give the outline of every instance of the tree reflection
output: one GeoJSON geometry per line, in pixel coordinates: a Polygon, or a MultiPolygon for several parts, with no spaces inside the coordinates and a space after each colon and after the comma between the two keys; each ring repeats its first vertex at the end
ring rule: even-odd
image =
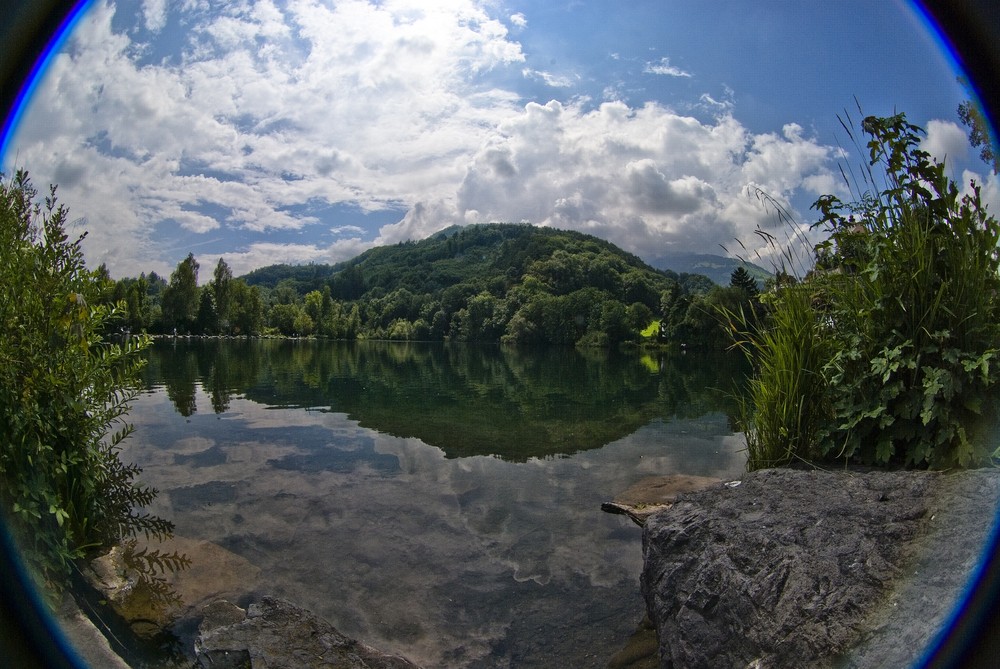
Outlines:
{"type": "Polygon", "coordinates": [[[491,455],[514,461],[571,453],[600,447],[628,435],[654,419],[695,418],[716,411],[735,416],[735,389],[748,373],[741,356],[648,352],[623,353],[562,347],[514,348],[480,345],[398,342],[332,342],[305,340],[180,340],[159,340],[150,350],[145,382],[151,387],[162,384],[178,412],[186,417],[196,412],[196,387],[208,394],[214,412],[225,413],[236,395],[266,406],[315,408],[346,414],[367,428],[401,437],[414,437],[443,450],[448,457],[491,455]]]}

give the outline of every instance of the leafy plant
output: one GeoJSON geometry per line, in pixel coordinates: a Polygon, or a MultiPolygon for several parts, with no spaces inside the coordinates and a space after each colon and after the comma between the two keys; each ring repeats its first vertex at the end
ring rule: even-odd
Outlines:
{"type": "Polygon", "coordinates": [[[965,196],[945,173],[945,165],[936,163],[919,146],[922,130],[899,115],[887,118],[867,117],[863,122],[871,168],[862,174],[866,185],[884,184],[879,192],[866,192],[857,203],[844,204],[832,196],[822,197],[814,204],[830,237],[816,248],[820,271],[814,282],[823,287],[834,354],[823,370],[832,390],[834,421],[825,432],[825,453],[872,464],[944,467],[976,465],[988,459],[983,441],[972,438],[997,377],[998,311],[1000,225],[986,210],[975,182],[965,196]]]}
{"type": "Polygon", "coordinates": [[[1000,303],[1000,225],[986,210],[975,182],[964,196],[938,163],[919,147],[922,131],[901,114],[887,118],[867,117],[862,122],[869,162],[851,186],[857,198],[848,204],[829,194],[814,203],[827,238],[814,246],[815,266],[801,284],[777,285],[768,297],[769,319],[755,336],[733,316],[738,343],[751,353],[758,368],[748,394],[744,419],[752,468],[786,463],[794,458],[848,461],[880,466],[965,467],[987,463],[991,455],[979,431],[985,427],[992,389],[997,381],[1000,303]]]}
{"type": "Polygon", "coordinates": [[[68,577],[73,562],[94,550],[138,534],[164,538],[172,532],[172,523],[142,511],[153,499],[157,491],[136,483],[139,467],[120,461],[121,443],[133,429],[123,420],[138,389],[138,374],[143,362],[139,352],[149,344],[145,337],[132,337],[117,343],[104,336],[123,316],[123,305],[100,304],[103,280],[85,267],[80,238],[70,242],[65,231],[68,209],[57,203],[54,186],[42,204],[36,202],[37,194],[26,172],[19,170],[11,180],[0,177],[0,501],[7,520],[29,563],[49,582],[58,586],[68,577]]]}

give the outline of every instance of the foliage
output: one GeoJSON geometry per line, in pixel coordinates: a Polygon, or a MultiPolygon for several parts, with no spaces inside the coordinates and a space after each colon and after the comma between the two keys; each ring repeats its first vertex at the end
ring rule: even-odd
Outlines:
{"type": "Polygon", "coordinates": [[[195,323],[199,313],[199,291],[197,283],[199,266],[193,255],[189,253],[186,259],[180,263],[172,274],[168,285],[163,293],[162,302],[162,316],[165,326],[173,328],[182,333],[186,333],[190,331],[195,323]]]}
{"type": "Polygon", "coordinates": [[[835,419],[826,436],[825,453],[876,464],[942,467],[979,465],[988,457],[980,443],[970,438],[996,380],[1000,276],[1000,227],[981,202],[979,187],[973,183],[969,194],[961,195],[956,184],[945,175],[945,168],[918,148],[921,131],[899,115],[888,118],[866,117],[861,127],[871,138],[868,145],[871,166],[884,170],[884,187],[880,193],[848,206],[827,195],[815,203],[830,238],[816,249],[824,271],[815,280],[824,290],[835,353],[823,370],[831,386],[835,419]]]}
{"type": "MultiPolygon", "coordinates": [[[[969,128],[968,133],[970,145],[974,148],[978,148],[981,160],[990,166],[995,175],[1000,171],[1000,155],[997,151],[996,143],[990,129],[990,124],[981,106],[973,100],[967,100],[959,105],[957,113],[962,123],[969,128]]],[[[960,78],[959,81],[971,92],[970,88],[967,82],[960,78]]]]}
{"type": "Polygon", "coordinates": [[[139,534],[163,538],[173,530],[170,522],[143,512],[157,492],[136,483],[139,467],[119,460],[120,445],[132,430],[123,420],[137,391],[142,349],[149,343],[143,336],[111,341],[103,335],[122,321],[124,303],[102,304],[106,283],[98,273],[86,270],[80,246],[81,238],[70,242],[64,230],[68,210],[56,202],[54,186],[42,205],[35,202],[37,194],[26,173],[20,170],[12,179],[0,180],[0,445],[0,503],[29,563],[48,581],[60,585],[68,575],[73,561],[96,549],[139,534]]]}
{"type": "MultiPolygon", "coordinates": [[[[435,340],[527,344],[551,343],[602,348],[635,341],[650,321],[662,315],[673,338],[715,347],[724,345],[717,322],[704,319],[700,312],[716,287],[705,277],[657,270],[611,244],[594,236],[527,225],[485,224],[445,230],[425,240],[374,248],[341,265],[271,266],[236,279],[221,258],[208,285],[197,288],[197,264],[191,255],[179,264],[159,301],[160,317],[149,325],[151,331],[171,334],[176,326],[178,334],[270,334],[348,339],[435,340]]],[[[148,300],[155,312],[157,300],[150,294],[148,300]]]]}
{"type": "Polygon", "coordinates": [[[901,114],[887,118],[866,117],[861,126],[868,138],[869,168],[861,175],[868,190],[849,204],[827,194],[814,203],[827,238],[814,247],[815,269],[799,287],[784,281],[769,294],[769,319],[757,336],[744,337],[759,369],[748,394],[750,404],[745,421],[752,454],[762,453],[761,466],[794,458],[840,459],[872,465],[944,468],[982,464],[990,459],[983,439],[975,438],[997,378],[998,300],[1000,293],[1000,225],[987,213],[975,183],[965,196],[919,145],[922,131],[901,114]]]}
{"type": "MultiPolygon", "coordinates": [[[[780,287],[767,296],[773,315],[765,328],[745,327],[739,330],[737,344],[755,357],[756,369],[750,381],[740,412],[748,449],[748,466],[749,470],[786,465],[797,459],[814,460],[821,454],[817,450],[820,433],[828,415],[826,385],[821,369],[828,359],[830,342],[822,336],[819,315],[812,305],[812,297],[809,284],[793,284],[780,287]]],[[[737,322],[749,323],[744,313],[728,311],[737,322]]]]}
{"type": "Polygon", "coordinates": [[[757,282],[745,267],[738,267],[731,272],[730,286],[741,290],[746,294],[749,299],[757,298],[759,294],[759,289],[757,282]]]}

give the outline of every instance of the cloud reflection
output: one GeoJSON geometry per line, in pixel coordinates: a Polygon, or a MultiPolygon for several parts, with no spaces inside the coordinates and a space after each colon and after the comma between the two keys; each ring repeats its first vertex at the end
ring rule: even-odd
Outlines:
{"type": "Polygon", "coordinates": [[[627,519],[601,513],[600,504],[648,474],[682,473],[734,478],[743,470],[742,441],[730,432],[724,414],[673,422],[656,421],[605,447],[566,457],[535,458],[518,464],[489,456],[446,458],[444,452],[417,439],[394,437],[363,428],[340,413],[266,408],[245,399],[234,399],[226,414],[179,416],[162,390],[137,399],[132,416],[138,430],[124,456],[144,467],[143,480],[163,491],[152,510],[175,521],[179,535],[210,540],[242,556],[260,568],[267,593],[286,597],[330,620],[339,630],[388,651],[400,652],[424,666],[465,667],[516,657],[518,666],[551,666],[552,658],[576,654],[607,658],[619,648],[643,615],[637,580],[641,567],[640,533],[627,519]]]}

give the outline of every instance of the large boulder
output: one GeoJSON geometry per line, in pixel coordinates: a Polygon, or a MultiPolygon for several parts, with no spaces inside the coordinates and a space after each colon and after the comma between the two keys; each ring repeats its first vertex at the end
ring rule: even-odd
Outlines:
{"type": "Polygon", "coordinates": [[[660,666],[666,668],[876,667],[913,665],[946,621],[976,566],[993,523],[1000,490],[1000,471],[980,470],[951,474],[923,472],[828,472],[784,469],[754,472],[737,481],[677,496],[670,508],[646,519],[643,534],[644,567],[641,581],[648,612],[659,637],[660,666]]]}

